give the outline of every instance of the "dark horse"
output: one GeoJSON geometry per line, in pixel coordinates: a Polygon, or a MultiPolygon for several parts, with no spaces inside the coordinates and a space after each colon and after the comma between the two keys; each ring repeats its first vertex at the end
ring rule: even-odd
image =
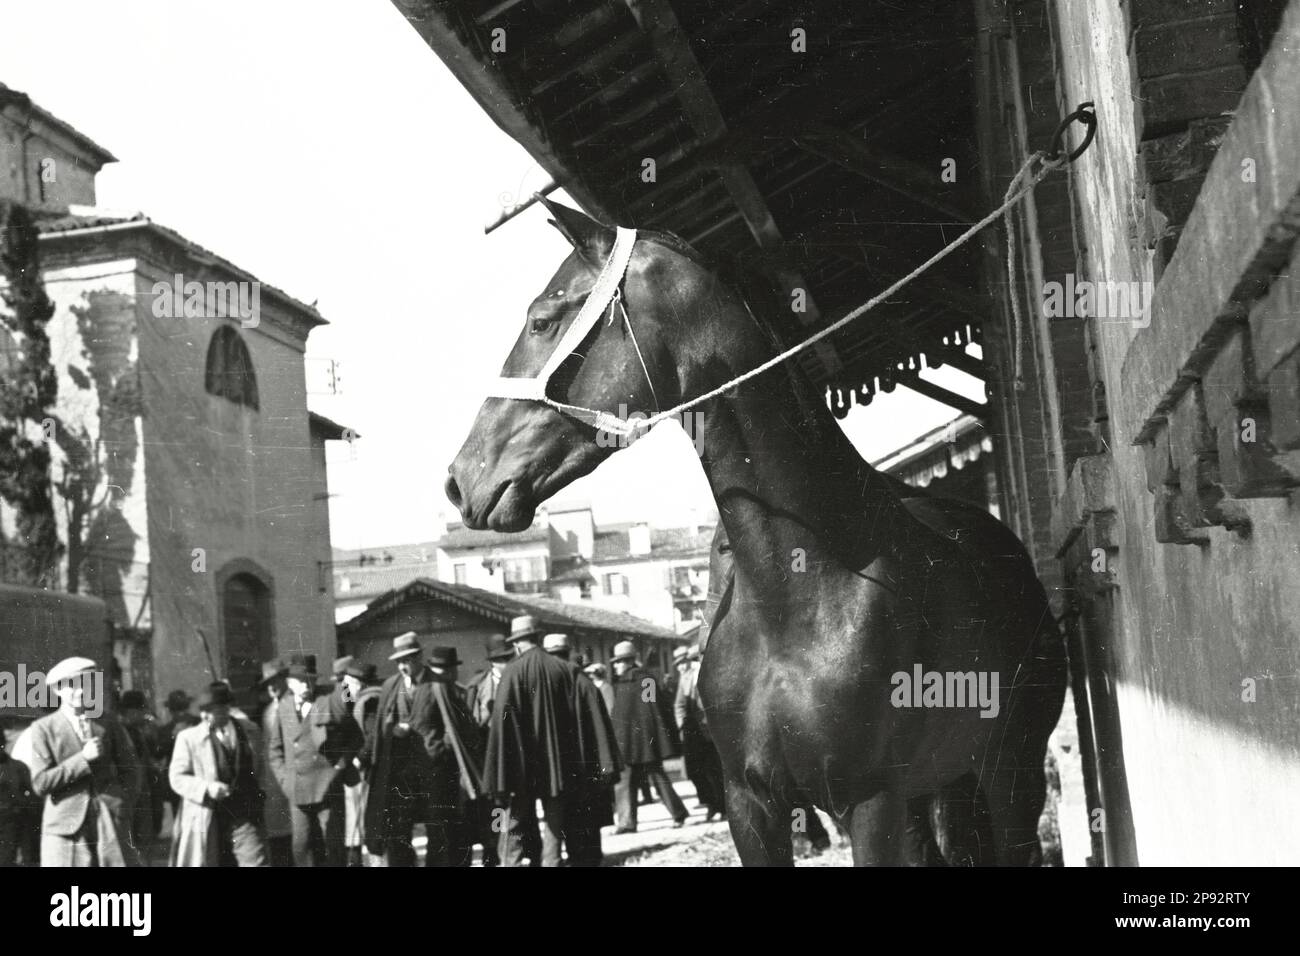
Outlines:
{"type": "MultiPolygon", "coordinates": [[[[701,689],[726,774],[728,819],[744,864],[791,864],[794,809],[811,802],[828,811],[851,836],[855,864],[922,862],[936,834],[918,833],[917,808],[976,786],[987,812],[993,863],[1028,864],[1039,861],[1038,820],[1045,799],[1044,750],[1063,703],[1065,651],[1027,552],[1012,532],[977,506],[935,498],[901,499],[898,483],[874,470],[857,454],[807,380],[788,362],[703,404],[703,463],[730,543],[735,578],[705,655],[701,689]],[[975,706],[973,684],[996,689],[990,706],[975,706]],[[927,693],[903,684],[923,674],[927,693]]],[[[588,409],[663,409],[702,395],[772,357],[774,345],[735,286],[725,281],[686,245],[668,234],[640,232],[620,288],[626,319],[597,322],[551,377],[546,396],[588,409]]],[[[469,527],[511,532],[528,528],[539,504],[594,468],[622,442],[598,441],[592,426],[543,402],[488,397],[451,469],[445,490],[469,527]]],[[[529,308],[527,322],[505,363],[504,377],[530,377],[542,370],[614,251],[614,231],[569,208],[545,201],[574,250],[529,308]]]]}

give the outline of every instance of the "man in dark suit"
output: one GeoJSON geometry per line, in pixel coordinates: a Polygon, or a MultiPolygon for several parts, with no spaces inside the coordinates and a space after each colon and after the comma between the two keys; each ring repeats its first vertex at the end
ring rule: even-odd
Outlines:
{"type": "Polygon", "coordinates": [[[542,803],[548,837],[542,843],[542,866],[558,866],[560,842],[568,843],[571,865],[592,865],[599,862],[600,848],[588,846],[593,822],[599,828],[592,799],[619,772],[620,764],[612,726],[598,691],[573,664],[546,653],[540,646],[543,629],[531,615],[514,618],[509,639],[518,654],[504,671],[492,715],[484,779],[485,787],[507,808],[499,848],[501,866],[519,866],[525,856],[522,822],[532,816],[537,800],[542,803]]]}
{"type": "MultiPolygon", "coordinates": [[[[475,724],[479,730],[481,749],[486,750],[492,711],[502,674],[516,654],[503,633],[491,636],[485,649],[489,666],[474,677],[467,685],[467,707],[475,724]]],[[[499,838],[493,827],[493,821],[501,815],[495,812],[500,809],[489,795],[484,795],[477,803],[477,831],[483,847],[482,863],[484,867],[496,867],[499,862],[498,846],[499,838]]],[[[530,859],[540,860],[540,836],[535,816],[522,824],[526,828],[525,853],[530,859]]]]}
{"type": "Polygon", "coordinates": [[[465,804],[481,795],[481,752],[478,748],[478,735],[454,680],[459,662],[454,648],[434,647],[426,663],[414,631],[396,637],[390,659],[396,661],[400,672],[387,680],[381,689],[374,738],[366,748],[374,755],[365,823],[366,843],[371,853],[385,855],[389,866],[414,866],[415,854],[410,840],[415,823],[424,822],[428,839],[426,858],[427,866],[469,866],[472,848],[472,830],[465,817],[465,804]]]}
{"type": "Polygon", "coordinates": [[[97,665],[87,658],[75,657],[57,663],[45,678],[61,700],[58,711],[32,724],[32,790],[37,796],[46,798],[42,820],[41,867],[135,866],[139,864],[130,837],[130,819],[138,761],[126,732],[117,721],[89,717],[88,709],[96,705],[89,693],[97,665]]]}
{"type": "Polygon", "coordinates": [[[353,719],[337,705],[335,695],[319,691],[315,671],[305,662],[292,663],[287,674],[288,693],[280,701],[279,720],[269,727],[268,754],[274,774],[290,804],[294,866],[345,866],[344,822],[344,775],[363,746],[360,730],[353,719]]]}
{"type": "Polygon", "coordinates": [[[258,722],[260,733],[260,750],[258,763],[259,783],[264,793],[263,826],[269,863],[273,867],[293,866],[292,837],[292,819],[288,800],[278,781],[269,759],[269,748],[275,725],[279,722],[282,701],[288,694],[286,680],[289,666],[280,659],[262,663],[262,679],[253,687],[256,693],[265,691],[268,701],[262,705],[258,722]]]}
{"type": "Polygon", "coordinates": [[[656,678],[639,664],[633,642],[624,641],[617,644],[611,662],[615,671],[615,706],[612,716],[619,752],[626,766],[615,789],[618,833],[636,832],[637,826],[637,809],[636,791],[644,780],[653,784],[676,827],[684,826],[688,813],[663,769],[662,760],[679,755],[674,732],[660,697],[662,691],[656,678]]]}

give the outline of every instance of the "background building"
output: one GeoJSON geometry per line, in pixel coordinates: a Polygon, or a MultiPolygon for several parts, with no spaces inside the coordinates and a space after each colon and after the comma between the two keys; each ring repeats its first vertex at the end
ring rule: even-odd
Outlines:
{"type": "Polygon", "coordinates": [[[371,549],[334,551],[333,578],[340,623],[363,610],[374,597],[421,577],[517,596],[531,595],[630,614],[682,635],[688,635],[701,622],[708,588],[709,549],[717,519],[703,520],[678,528],[652,528],[647,522],[597,526],[588,505],[540,510],[532,527],[516,534],[471,530],[458,523],[450,524],[439,538],[428,542],[371,549]]]}
{"type": "MultiPolygon", "coordinates": [[[[174,687],[195,691],[215,676],[228,678],[241,693],[259,674],[259,661],[298,649],[329,660],[334,648],[324,445],[343,436],[341,427],[308,411],[303,358],[308,334],[325,320],[313,309],[143,215],[94,209],[94,174],[113,156],[23,96],[0,86],[0,197],[28,204],[39,225],[42,277],[56,313],[47,327],[58,384],[54,472],[59,539],[67,546],[60,571],[63,587],[102,598],[110,612],[125,687],[141,687],[159,698],[174,687]],[[159,282],[170,290],[178,281],[240,291],[257,312],[242,313],[205,295],[198,315],[177,317],[171,293],[157,294],[159,282]]],[[[22,345],[0,327],[0,370],[22,345]]],[[[0,505],[1,553],[20,547],[0,505]]]]}

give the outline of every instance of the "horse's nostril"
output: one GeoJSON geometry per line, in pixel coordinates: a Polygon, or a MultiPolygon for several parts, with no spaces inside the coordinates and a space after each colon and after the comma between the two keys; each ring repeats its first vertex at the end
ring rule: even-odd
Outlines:
{"type": "Polygon", "coordinates": [[[462,501],[461,493],[454,477],[449,475],[445,483],[444,488],[448,500],[458,509],[461,507],[462,501]]]}

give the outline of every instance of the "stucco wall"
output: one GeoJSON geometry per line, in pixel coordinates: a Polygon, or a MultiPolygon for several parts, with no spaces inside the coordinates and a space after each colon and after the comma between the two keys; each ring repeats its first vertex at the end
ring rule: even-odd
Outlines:
{"type": "Polygon", "coordinates": [[[219,671],[225,669],[219,589],[223,577],[242,567],[266,578],[273,592],[274,652],[313,652],[324,665],[335,656],[331,596],[320,592],[320,576],[316,563],[327,528],[320,526],[319,478],[314,473],[303,361],[304,342],[279,330],[271,320],[275,306],[262,297],[262,320],[256,329],[241,329],[235,320],[156,318],[149,306],[153,282],[172,278],[149,264],[138,272],[142,393],[147,414],[144,427],[154,628],[153,639],[156,685],[160,695],[177,686],[194,691],[211,678],[196,627],[204,629],[219,671]],[[256,375],[260,409],[250,410],[204,391],[205,363],[210,337],[223,322],[236,328],[249,351],[256,375]],[[197,549],[201,547],[206,570],[194,571],[197,549]]]}

